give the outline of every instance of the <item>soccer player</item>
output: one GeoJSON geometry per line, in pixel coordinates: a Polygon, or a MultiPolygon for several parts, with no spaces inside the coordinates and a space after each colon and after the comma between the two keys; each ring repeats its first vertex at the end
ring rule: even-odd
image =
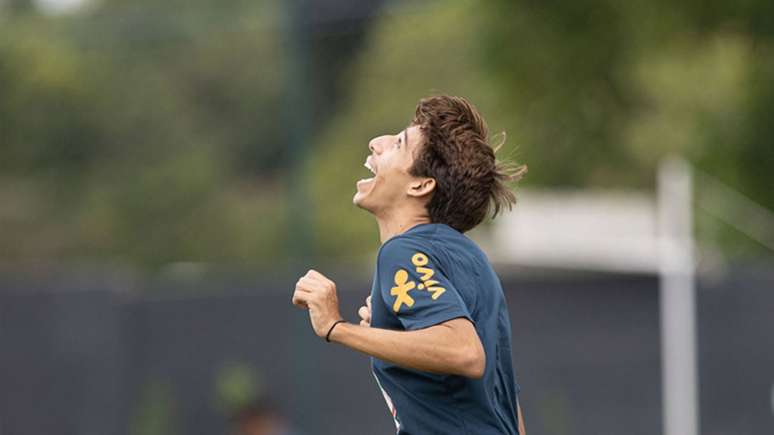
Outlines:
{"type": "Polygon", "coordinates": [[[511,328],[505,299],[499,280],[482,250],[463,234],[478,225],[491,211],[493,215],[515,203],[515,195],[504,183],[518,180],[525,171],[525,166],[507,166],[495,161],[495,150],[487,141],[487,125],[477,110],[462,97],[436,96],[420,100],[410,125],[399,133],[371,139],[365,165],[375,176],[358,181],[353,203],[375,216],[381,241],[371,293],[359,311],[360,325],[345,322],[340,315],[335,283],[313,269],[298,280],[292,299],[294,304],[308,310],[312,326],[317,336],[372,356],[372,371],[394,418],[398,434],[427,435],[431,434],[464,435],[525,434],[518,397],[519,390],[512,367],[511,328]]]}

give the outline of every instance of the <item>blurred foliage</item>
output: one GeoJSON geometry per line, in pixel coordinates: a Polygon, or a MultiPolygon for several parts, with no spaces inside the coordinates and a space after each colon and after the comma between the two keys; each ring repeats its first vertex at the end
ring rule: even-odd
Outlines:
{"type": "Polygon", "coordinates": [[[83,15],[48,17],[17,6],[23,12],[4,17],[0,30],[0,127],[3,136],[0,151],[0,224],[5,229],[0,236],[1,255],[7,259],[79,257],[107,257],[150,266],[182,259],[197,261],[270,261],[283,251],[284,188],[275,175],[283,169],[283,133],[276,109],[282,94],[282,58],[275,24],[278,14],[272,2],[223,2],[215,10],[208,2],[140,2],[104,1],[83,15]]]}
{"type": "MultiPolygon", "coordinates": [[[[433,2],[392,2],[375,21],[362,50],[344,72],[332,67],[313,72],[318,81],[335,75],[345,97],[325,116],[318,106],[312,113],[326,127],[311,148],[303,175],[294,173],[286,151],[289,126],[282,109],[288,87],[282,3],[266,0],[189,1],[97,0],[80,12],[53,16],[42,14],[26,0],[0,2],[0,228],[0,260],[106,258],[153,267],[174,261],[208,261],[272,265],[287,259],[287,229],[289,181],[303,176],[313,196],[315,251],[360,261],[378,245],[372,218],[351,206],[355,180],[368,172],[362,166],[371,137],[401,130],[409,121],[418,97],[439,92],[466,95],[484,112],[493,133],[506,131],[509,139],[500,157],[528,163],[527,185],[653,188],[656,162],[666,154],[678,153],[770,209],[774,208],[774,124],[769,121],[774,102],[774,2],[760,0],[740,2],[616,2],[596,0],[573,2],[509,0],[433,2]]],[[[729,252],[747,252],[749,246],[719,225],[700,225],[706,241],[720,240],[729,252]]],[[[323,58],[337,54],[321,45],[312,47],[318,67],[349,62],[323,58]]],[[[324,109],[331,89],[316,96],[324,109]]],[[[330,39],[341,31],[331,26],[330,39]]]]}
{"type": "MultiPolygon", "coordinates": [[[[470,1],[433,2],[384,17],[374,30],[372,41],[353,72],[351,105],[332,122],[315,159],[313,180],[319,202],[318,231],[323,251],[346,252],[358,256],[372,250],[373,246],[354,245],[352,241],[373,239],[373,224],[364,216],[353,217],[344,205],[354,191],[352,177],[341,173],[339,167],[357,167],[365,158],[368,139],[380,134],[398,131],[409,121],[417,96],[440,92],[465,95],[475,103],[489,121],[491,133],[507,131],[509,141],[501,158],[523,161],[530,169],[524,184],[545,186],[654,189],[657,161],[669,154],[679,154],[770,209],[774,208],[774,149],[770,122],[763,121],[774,108],[774,70],[770,59],[774,59],[774,15],[770,1],[752,1],[734,8],[722,2],[709,7],[704,3],[640,2],[623,3],[598,0],[567,3],[501,0],[483,3],[470,1]]],[[[701,239],[709,243],[720,243],[725,250],[743,254],[762,249],[725,227],[700,222],[701,239]]]]}
{"type": "Polygon", "coordinates": [[[144,385],[137,405],[137,409],[133,417],[129,431],[133,435],[172,435],[180,433],[178,421],[178,405],[173,393],[173,389],[167,384],[161,382],[153,381],[144,385]]]}
{"type": "Polygon", "coordinates": [[[232,415],[242,408],[258,398],[262,391],[260,379],[257,370],[247,363],[241,362],[229,362],[220,367],[216,374],[214,382],[214,406],[218,409],[225,415],[232,415]]]}

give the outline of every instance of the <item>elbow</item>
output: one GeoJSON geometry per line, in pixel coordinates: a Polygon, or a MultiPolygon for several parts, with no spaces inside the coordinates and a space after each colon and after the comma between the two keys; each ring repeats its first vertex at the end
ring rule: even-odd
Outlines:
{"type": "Polygon", "coordinates": [[[468,378],[475,379],[481,379],[484,375],[486,364],[486,358],[484,350],[480,343],[476,343],[476,346],[466,346],[461,348],[459,363],[459,374],[468,378]]]}

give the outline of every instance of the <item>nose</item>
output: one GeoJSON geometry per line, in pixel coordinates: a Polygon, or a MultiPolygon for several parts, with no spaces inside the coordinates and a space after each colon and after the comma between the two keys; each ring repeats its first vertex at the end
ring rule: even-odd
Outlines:
{"type": "Polygon", "coordinates": [[[381,154],[382,150],[382,140],[385,136],[378,136],[380,137],[373,138],[369,143],[368,147],[371,152],[375,154],[381,154]]]}

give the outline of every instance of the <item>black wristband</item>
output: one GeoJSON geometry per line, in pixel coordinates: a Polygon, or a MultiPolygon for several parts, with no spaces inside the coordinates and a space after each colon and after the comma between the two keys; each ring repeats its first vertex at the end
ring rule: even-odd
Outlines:
{"type": "Polygon", "coordinates": [[[330,328],[325,338],[326,342],[330,342],[330,335],[335,327],[339,324],[344,322],[346,321],[342,319],[337,321],[330,327],[330,328]]]}

